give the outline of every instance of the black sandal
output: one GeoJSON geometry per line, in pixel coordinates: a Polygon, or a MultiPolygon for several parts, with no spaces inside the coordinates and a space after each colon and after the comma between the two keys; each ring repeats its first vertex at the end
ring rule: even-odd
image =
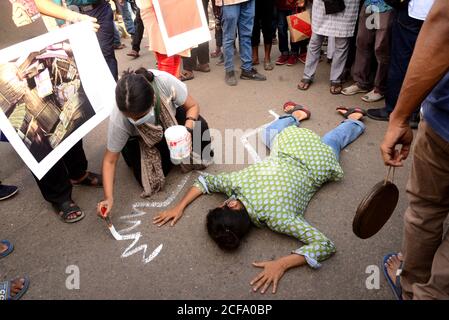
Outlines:
{"type": "Polygon", "coordinates": [[[103,187],[102,176],[101,174],[91,173],[93,172],[87,172],[87,176],[82,180],[78,182],[71,181],[73,186],[82,186],[99,187],[97,188],[103,187]]]}
{"type": "Polygon", "coordinates": [[[313,82],[311,79],[303,78],[297,86],[298,89],[304,91],[308,90],[313,82]]]}
{"type": "Polygon", "coordinates": [[[67,201],[61,204],[54,204],[54,208],[57,210],[57,214],[62,221],[66,223],[74,223],[79,221],[83,219],[85,216],[84,212],[72,201],[67,201]],[[68,217],[72,214],[76,214],[77,213],[80,212],[80,216],[78,214],[76,218],[69,219],[68,217]]]}
{"type": "Polygon", "coordinates": [[[367,113],[364,109],[363,109],[359,107],[351,108],[346,107],[342,106],[340,106],[336,108],[337,112],[339,110],[344,110],[347,112],[343,113],[339,112],[344,118],[348,119],[349,115],[353,114],[354,113],[359,113],[366,117],[367,113]]]}

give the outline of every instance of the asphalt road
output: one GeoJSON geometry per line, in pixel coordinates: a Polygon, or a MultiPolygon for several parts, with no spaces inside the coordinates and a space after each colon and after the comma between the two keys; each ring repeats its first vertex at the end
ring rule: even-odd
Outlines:
{"type": "MultiPolygon", "coordinates": [[[[150,199],[144,200],[139,197],[141,190],[123,160],[119,162],[116,180],[113,222],[118,230],[133,228],[122,233],[130,239],[121,241],[114,240],[103,222],[95,214],[96,203],[102,199],[102,189],[76,188],[72,197],[86,211],[86,219],[72,225],[63,223],[57,218],[49,204],[44,201],[30,172],[9,144],[0,144],[1,161],[0,176],[3,182],[20,186],[20,191],[16,198],[0,203],[0,237],[12,241],[16,248],[13,254],[0,261],[0,279],[8,279],[22,275],[30,275],[32,285],[23,299],[307,299],[393,299],[380,269],[379,288],[369,290],[366,286],[368,266],[380,266],[383,255],[400,249],[402,234],[402,217],[407,205],[405,187],[410,167],[410,160],[403,169],[397,170],[395,181],[400,191],[400,200],[394,215],[377,235],[367,240],[361,240],[352,233],[352,221],[358,203],[373,185],[384,178],[386,170],[380,158],[379,145],[387,126],[387,122],[377,122],[366,119],[367,130],[358,140],[342,152],[341,162],[346,175],[341,182],[325,185],[312,200],[306,213],[306,219],[333,240],[337,247],[337,254],[324,262],[320,271],[305,267],[290,270],[281,281],[277,295],[252,293],[248,282],[260,271],[250,265],[253,261],[268,260],[285,255],[300,245],[295,239],[274,233],[267,229],[253,229],[239,250],[233,254],[223,252],[209,239],[205,227],[206,212],[224,198],[218,195],[205,196],[188,208],[184,216],[175,227],[156,228],[151,222],[153,216],[164,208],[145,209],[145,214],[135,217],[125,218],[133,212],[133,204],[141,201],[163,202],[178,190],[185,176],[177,171],[171,172],[164,190],[150,199]],[[67,266],[78,266],[80,273],[80,290],[68,290],[66,286],[67,266]],[[148,263],[144,261],[162,243],[162,248],[158,255],[148,263]]],[[[195,73],[195,79],[187,83],[191,94],[199,102],[202,114],[212,127],[222,132],[227,128],[254,129],[274,119],[269,110],[280,113],[282,104],[289,99],[308,106],[312,112],[312,118],[302,125],[322,135],[339,123],[341,117],[334,112],[337,104],[369,106],[360,100],[360,96],[350,97],[330,95],[328,82],[329,66],[325,61],[320,63],[315,82],[308,92],[295,89],[304,68],[302,63],[292,67],[278,66],[271,72],[261,71],[269,77],[266,82],[240,81],[237,87],[225,86],[223,67],[216,66],[212,58],[210,74],[195,73]]],[[[107,121],[105,121],[83,139],[90,170],[99,172],[106,141],[107,121]]],[[[121,70],[140,67],[155,68],[154,56],[142,45],[142,56],[134,61],[125,55],[130,47],[130,40],[124,40],[128,48],[116,52],[121,70]]],[[[220,165],[211,165],[206,171],[213,173],[238,169],[246,165],[220,165]]],[[[192,183],[197,174],[192,174],[182,190],[192,183]]],[[[277,58],[278,52],[276,45],[273,49],[273,59],[277,58]]],[[[382,106],[383,101],[372,105],[382,106]]]]}

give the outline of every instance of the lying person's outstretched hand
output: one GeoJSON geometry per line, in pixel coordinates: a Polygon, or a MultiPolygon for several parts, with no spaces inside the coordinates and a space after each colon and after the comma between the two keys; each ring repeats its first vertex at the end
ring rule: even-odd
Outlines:
{"type": "Polygon", "coordinates": [[[159,228],[160,227],[162,226],[171,220],[172,220],[170,226],[174,226],[179,219],[180,219],[182,215],[184,210],[180,207],[176,206],[172,208],[162,212],[155,217],[153,219],[153,224],[157,224],[159,228]]]}
{"type": "Polygon", "coordinates": [[[261,293],[264,294],[271,284],[273,284],[272,294],[276,293],[279,281],[287,270],[291,268],[298,267],[306,264],[306,261],[303,255],[296,254],[292,254],[282,257],[276,260],[271,261],[259,262],[254,262],[253,266],[265,269],[260,273],[251,281],[250,285],[253,286],[253,291],[256,292],[261,288],[261,293]]]}
{"type": "Polygon", "coordinates": [[[272,294],[276,293],[279,281],[284,274],[287,269],[279,258],[278,260],[261,262],[254,262],[253,266],[265,269],[255,277],[250,283],[251,286],[253,286],[253,291],[256,292],[261,288],[261,293],[264,294],[271,284],[273,284],[272,294]]]}

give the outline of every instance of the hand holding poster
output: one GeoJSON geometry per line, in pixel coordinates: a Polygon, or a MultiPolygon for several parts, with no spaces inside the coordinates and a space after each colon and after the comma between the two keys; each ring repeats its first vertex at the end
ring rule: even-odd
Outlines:
{"type": "Polygon", "coordinates": [[[196,46],[211,39],[210,33],[202,2],[201,0],[153,0],[153,3],[157,19],[168,56],[171,56],[185,50],[196,46]]]}
{"type": "Polygon", "coordinates": [[[0,51],[0,129],[23,160],[40,180],[56,162],[74,145],[108,116],[114,103],[115,82],[107,66],[90,23],[79,23],[32,39],[15,45],[0,51]]]}

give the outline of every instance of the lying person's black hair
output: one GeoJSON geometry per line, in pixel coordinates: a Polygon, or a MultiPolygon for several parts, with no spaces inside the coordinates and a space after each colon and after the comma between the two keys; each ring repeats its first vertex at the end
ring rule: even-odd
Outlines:
{"type": "Polygon", "coordinates": [[[225,206],[223,207],[218,207],[209,211],[207,218],[207,227],[208,233],[221,249],[228,250],[234,250],[238,248],[241,240],[249,231],[251,224],[250,218],[245,208],[240,210],[233,210],[225,206]]]}
{"type": "Polygon", "coordinates": [[[120,111],[133,114],[141,114],[149,110],[153,106],[154,100],[154,91],[152,86],[150,83],[154,80],[154,75],[144,68],[140,68],[135,71],[130,70],[124,71],[122,77],[118,80],[115,92],[116,100],[117,105],[120,111]]]}

